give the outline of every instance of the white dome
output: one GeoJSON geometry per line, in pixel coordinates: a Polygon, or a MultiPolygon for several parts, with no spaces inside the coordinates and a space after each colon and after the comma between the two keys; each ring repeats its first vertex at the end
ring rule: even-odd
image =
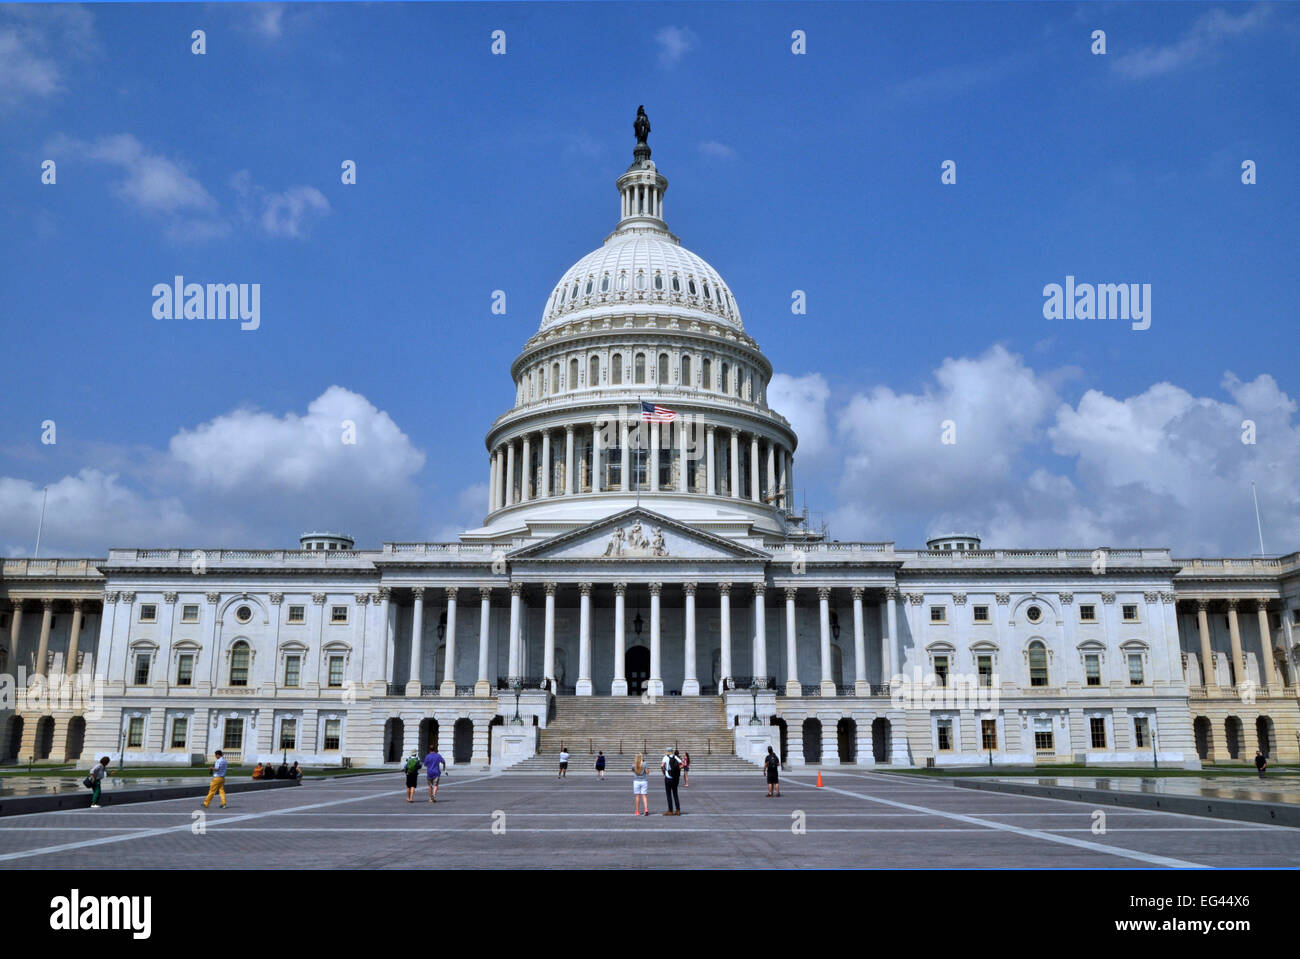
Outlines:
{"type": "Polygon", "coordinates": [[[561,323],[627,314],[631,310],[652,309],[655,314],[722,324],[743,332],[741,316],[731,291],[714,268],[683,246],[666,230],[642,227],[617,230],[602,246],[583,257],[566,272],[549,297],[542,319],[541,332],[561,323]]]}

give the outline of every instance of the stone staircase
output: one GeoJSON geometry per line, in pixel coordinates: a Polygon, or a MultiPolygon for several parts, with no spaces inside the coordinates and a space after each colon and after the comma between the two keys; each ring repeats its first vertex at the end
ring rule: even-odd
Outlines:
{"type": "Polygon", "coordinates": [[[647,764],[656,770],[666,747],[673,746],[683,753],[690,751],[693,771],[755,771],[756,765],[734,755],[734,734],[727,725],[722,697],[662,697],[652,704],[643,703],[639,697],[592,697],[556,696],[554,718],[539,734],[538,755],[510,767],[514,771],[556,771],[561,745],[570,751],[570,772],[592,771],[597,749],[606,753],[608,773],[620,774],[630,768],[633,757],[641,751],[647,764]]]}

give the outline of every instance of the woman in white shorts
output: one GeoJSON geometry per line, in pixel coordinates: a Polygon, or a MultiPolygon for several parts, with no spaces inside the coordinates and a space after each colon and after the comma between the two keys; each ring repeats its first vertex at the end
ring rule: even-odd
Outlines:
{"type": "Polygon", "coordinates": [[[643,755],[639,753],[635,755],[633,770],[634,815],[649,815],[648,800],[648,786],[647,769],[644,762],[643,755]],[[644,803],[644,814],[640,811],[644,803]]]}

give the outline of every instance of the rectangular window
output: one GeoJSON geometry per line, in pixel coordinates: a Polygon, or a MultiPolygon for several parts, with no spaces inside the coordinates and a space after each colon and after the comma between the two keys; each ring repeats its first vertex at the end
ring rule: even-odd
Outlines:
{"type": "Polygon", "coordinates": [[[1139,717],[1134,719],[1135,746],[1139,748],[1145,748],[1148,743],[1148,720],[1144,717],[1139,717]]]}
{"type": "Polygon", "coordinates": [[[1129,670],[1130,676],[1130,685],[1136,686],[1140,686],[1144,684],[1143,666],[1141,654],[1131,653],[1128,657],[1129,670]]]}
{"type": "Polygon", "coordinates": [[[156,619],[156,604],[142,604],[140,608],[140,622],[154,622],[156,619]]]}
{"type": "Polygon", "coordinates": [[[1292,610],[1293,618],[1293,625],[1300,625],[1300,606],[1292,610]]]}
{"type": "Polygon", "coordinates": [[[1037,753],[1054,753],[1054,742],[1053,733],[1050,728],[1044,729],[1040,729],[1036,728],[1034,734],[1035,748],[1037,753]]]}
{"type": "Polygon", "coordinates": [[[977,657],[977,667],[979,679],[981,687],[990,688],[993,683],[993,657],[990,655],[981,655],[977,657]]]}
{"type": "Polygon", "coordinates": [[[1125,622],[1134,622],[1138,620],[1137,604],[1122,604],[1122,617],[1125,622]]]}
{"type": "Polygon", "coordinates": [[[935,683],[942,688],[948,685],[949,661],[947,656],[936,656],[934,660],[935,683]]]}
{"type": "Polygon", "coordinates": [[[990,719],[985,719],[981,721],[981,737],[982,747],[985,751],[996,750],[998,747],[997,728],[996,720],[990,719]]]}
{"type": "Polygon", "coordinates": [[[182,606],[182,623],[197,623],[199,619],[199,608],[197,604],[187,604],[182,606]]]}
{"type": "Polygon", "coordinates": [[[950,751],[952,748],[952,726],[951,721],[946,719],[937,721],[938,751],[950,751]]]}
{"type": "Polygon", "coordinates": [[[331,656],[329,659],[328,670],[328,685],[332,688],[338,688],[343,686],[344,659],[342,656],[331,656]]]}
{"type": "Polygon", "coordinates": [[[336,605],[331,607],[331,623],[334,624],[346,623],[348,619],[348,611],[346,606],[340,605],[336,605]]]}
{"type": "Polygon", "coordinates": [[[243,719],[227,719],[225,725],[223,744],[223,749],[230,750],[240,750],[242,747],[243,729],[243,719]]]}
{"type": "Polygon", "coordinates": [[[338,750],[340,747],[341,725],[341,720],[337,719],[327,719],[325,723],[324,734],[324,743],[323,748],[328,751],[338,750]]]}
{"type": "Polygon", "coordinates": [[[943,606],[930,606],[930,618],[931,622],[946,622],[946,608],[943,606]]]}
{"type": "Polygon", "coordinates": [[[283,719],[281,723],[279,748],[283,750],[296,748],[296,719],[283,719]]]}
{"type": "Polygon", "coordinates": [[[986,605],[975,605],[973,609],[974,622],[979,623],[985,623],[989,622],[989,607],[986,605]]]}
{"type": "Polygon", "coordinates": [[[1100,654],[1090,653],[1084,656],[1086,680],[1086,686],[1101,686],[1100,663],[1100,654]]]}
{"type": "Polygon", "coordinates": [[[150,653],[138,653],[135,662],[134,681],[134,685],[139,686],[147,685],[149,681],[149,673],[151,658],[150,653]]]}
{"type": "Polygon", "coordinates": [[[1106,748],[1107,743],[1105,723],[1104,717],[1091,717],[1089,721],[1091,737],[1091,746],[1095,749],[1102,749],[1106,748]]]}
{"type": "Polygon", "coordinates": [[[302,605],[289,605],[288,618],[287,622],[290,624],[300,624],[305,622],[305,607],[302,605]]]}
{"type": "Polygon", "coordinates": [[[143,717],[134,717],[129,720],[127,740],[127,748],[141,748],[143,745],[144,721],[143,717]]]}
{"type": "Polygon", "coordinates": [[[1081,604],[1079,608],[1081,622],[1096,622],[1095,605],[1091,604],[1081,604]]]}
{"type": "Polygon", "coordinates": [[[301,657],[297,655],[288,655],[285,660],[284,687],[297,688],[300,683],[300,675],[301,657]]]}
{"type": "Polygon", "coordinates": [[[178,659],[177,686],[191,686],[193,678],[194,655],[190,654],[182,654],[178,659]]]}
{"type": "Polygon", "coordinates": [[[173,720],[171,742],[170,744],[172,749],[182,749],[186,746],[188,729],[188,719],[184,717],[178,717],[173,720]]]}

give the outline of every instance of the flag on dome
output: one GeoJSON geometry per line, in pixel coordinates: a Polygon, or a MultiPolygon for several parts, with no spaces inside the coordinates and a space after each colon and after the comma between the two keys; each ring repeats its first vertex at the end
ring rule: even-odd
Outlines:
{"type": "Polygon", "coordinates": [[[672,421],[676,416],[676,412],[662,406],[645,401],[641,401],[641,417],[643,421],[664,423],[672,421]]]}

